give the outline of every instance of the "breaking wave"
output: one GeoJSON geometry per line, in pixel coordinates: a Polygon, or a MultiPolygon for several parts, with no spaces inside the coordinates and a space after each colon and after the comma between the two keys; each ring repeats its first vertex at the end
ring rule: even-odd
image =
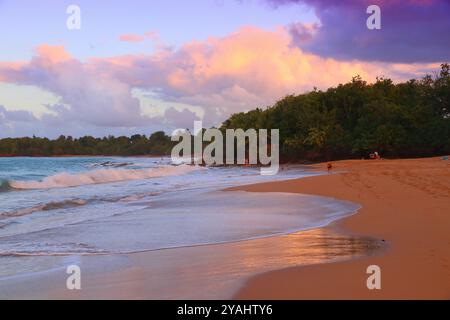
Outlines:
{"type": "Polygon", "coordinates": [[[11,186],[9,182],[5,180],[0,180],[0,192],[4,192],[9,191],[11,190],[11,186]]]}
{"type": "Polygon", "coordinates": [[[134,180],[139,180],[160,177],[185,174],[196,169],[195,167],[186,165],[163,167],[147,169],[100,169],[77,174],[72,174],[64,172],[51,176],[45,178],[41,181],[11,181],[7,184],[14,189],[46,189],[70,187],[85,185],[98,184],[134,180]]]}
{"type": "Polygon", "coordinates": [[[7,218],[18,217],[28,215],[38,211],[48,211],[66,208],[77,207],[87,204],[88,200],[76,199],[70,199],[72,200],[67,200],[56,202],[51,202],[44,204],[31,207],[7,212],[0,212],[0,218],[7,218]]]}
{"type": "Polygon", "coordinates": [[[33,250],[28,250],[19,245],[15,248],[11,250],[0,252],[0,257],[20,257],[43,256],[57,256],[80,255],[100,255],[110,253],[108,252],[97,248],[91,245],[83,243],[77,243],[61,243],[56,245],[49,243],[41,243],[32,245],[33,250]]]}
{"type": "MultiPolygon", "coordinates": [[[[148,197],[152,197],[160,194],[160,192],[147,192],[138,194],[125,196],[114,198],[115,197],[107,198],[109,197],[103,198],[95,197],[88,199],[70,199],[59,201],[54,201],[37,205],[35,206],[9,211],[4,212],[0,212],[0,221],[7,218],[11,218],[24,216],[32,214],[36,212],[57,210],[60,209],[66,209],[80,207],[89,204],[93,203],[110,202],[124,202],[126,203],[141,200],[148,197]]],[[[0,222],[0,229],[8,225],[0,222]]]]}

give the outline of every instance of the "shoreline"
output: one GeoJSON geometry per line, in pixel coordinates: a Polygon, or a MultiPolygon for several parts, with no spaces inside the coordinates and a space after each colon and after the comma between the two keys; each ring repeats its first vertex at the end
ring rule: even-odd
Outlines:
{"type": "Polygon", "coordinates": [[[22,155],[10,155],[0,154],[0,158],[105,158],[109,157],[114,158],[112,157],[129,158],[161,158],[170,157],[170,155],[69,155],[71,154],[63,155],[26,155],[28,156],[22,155]]]}
{"type": "MultiPolygon", "coordinates": [[[[385,246],[375,239],[367,237],[354,237],[327,230],[322,225],[304,229],[240,240],[189,246],[120,254],[52,256],[6,257],[6,263],[12,265],[23,262],[23,258],[40,266],[53,265],[58,267],[29,274],[24,274],[0,280],[0,298],[18,298],[95,299],[101,298],[148,299],[174,298],[181,299],[231,299],[238,289],[252,276],[285,267],[342,260],[362,256],[366,254],[378,254],[380,248],[385,246]],[[83,271],[82,290],[78,292],[69,292],[65,287],[66,274],[64,266],[73,263],[78,264],[83,271]]],[[[234,192],[233,197],[239,197],[245,192],[234,192]]],[[[283,199],[274,194],[275,199],[283,199]]]]}
{"type": "Polygon", "coordinates": [[[231,299],[238,289],[251,277],[272,270],[276,270],[285,266],[310,265],[316,263],[326,263],[350,259],[359,259],[367,254],[377,255],[385,249],[378,241],[367,237],[351,237],[322,227],[309,230],[263,238],[216,244],[200,245],[126,254],[95,255],[56,257],[41,257],[45,259],[65,259],[80,266],[82,270],[82,291],[68,291],[65,287],[66,274],[64,266],[60,264],[52,269],[36,273],[14,276],[0,280],[0,299],[166,299],[231,299]]]}
{"type": "MultiPolygon", "coordinates": [[[[450,259],[447,252],[450,245],[450,217],[447,213],[450,208],[450,163],[434,158],[429,159],[368,161],[353,160],[334,162],[334,173],[291,180],[282,180],[229,188],[224,190],[253,192],[300,193],[352,202],[362,206],[356,213],[334,221],[325,226],[283,235],[274,235],[257,239],[118,255],[61,257],[62,261],[79,264],[83,271],[83,291],[71,292],[65,288],[66,273],[64,269],[25,278],[0,281],[0,298],[109,299],[357,299],[448,299],[450,295],[450,259]],[[367,265],[378,264],[382,271],[382,291],[369,291],[366,287],[367,265]]],[[[324,163],[307,166],[310,170],[323,171],[324,163]]],[[[38,261],[49,264],[54,257],[41,257],[38,261]]],[[[12,266],[19,260],[11,260],[12,266]]]]}
{"type": "MultiPolygon", "coordinates": [[[[390,160],[375,161],[365,160],[348,160],[335,162],[333,167],[341,173],[277,182],[272,182],[233,188],[229,189],[253,192],[291,192],[331,197],[336,199],[350,201],[363,205],[357,214],[341,219],[324,229],[332,231],[343,231],[345,235],[365,236],[384,240],[389,243],[387,250],[378,256],[371,256],[339,262],[286,268],[254,276],[235,294],[234,299],[450,299],[450,259],[448,252],[450,245],[450,178],[450,168],[449,163],[438,158],[390,160]],[[368,290],[366,286],[368,275],[366,271],[369,265],[377,265],[381,267],[382,290],[368,290]]],[[[323,169],[324,164],[315,164],[310,169],[323,169]]]]}

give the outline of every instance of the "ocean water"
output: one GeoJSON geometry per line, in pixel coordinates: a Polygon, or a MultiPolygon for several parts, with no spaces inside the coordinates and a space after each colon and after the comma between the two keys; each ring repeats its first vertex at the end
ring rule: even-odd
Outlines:
{"type": "Polygon", "coordinates": [[[69,258],[74,256],[119,254],[231,242],[289,233],[319,227],[355,212],[358,208],[355,204],[319,197],[280,193],[269,194],[221,191],[226,187],[268,181],[298,178],[316,174],[299,168],[280,171],[276,176],[260,176],[258,168],[230,167],[199,167],[184,165],[173,165],[168,158],[71,157],[70,157],[66,158],[0,158],[0,279],[18,275],[44,271],[53,268],[53,260],[46,259],[46,264],[34,263],[33,257],[60,257],[69,258]]]}

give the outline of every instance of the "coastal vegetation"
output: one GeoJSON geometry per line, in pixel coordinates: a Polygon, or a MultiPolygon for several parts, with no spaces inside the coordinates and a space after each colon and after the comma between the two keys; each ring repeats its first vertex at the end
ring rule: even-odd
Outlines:
{"type": "Polygon", "coordinates": [[[278,128],[280,132],[280,157],[285,160],[305,159],[310,160],[324,160],[367,157],[369,153],[377,151],[384,157],[420,157],[450,154],[450,69],[448,64],[441,64],[441,70],[433,77],[429,75],[421,79],[394,84],[392,80],[379,77],[375,83],[369,84],[357,75],[349,82],[324,91],[317,90],[304,94],[287,96],[279,101],[275,105],[264,110],[259,108],[248,112],[235,114],[223,123],[223,128],[241,128],[245,130],[249,128],[278,128]]]}
{"type": "MultiPolygon", "coordinates": [[[[286,96],[270,107],[234,114],[222,124],[220,130],[233,129],[280,129],[280,156],[282,161],[301,160],[311,161],[366,157],[369,153],[377,151],[384,157],[420,157],[450,154],[450,68],[448,64],[442,64],[439,72],[433,76],[428,75],[423,78],[395,84],[390,78],[378,78],[375,83],[368,83],[357,75],[349,82],[323,91],[317,89],[303,94],[286,96]]],[[[99,155],[168,155],[175,144],[164,132],[160,131],[148,136],[142,135],[96,138],[89,136],[78,138],[62,136],[54,140],[39,137],[9,138],[0,140],[0,155],[17,156],[99,155]]]]}
{"type": "Polygon", "coordinates": [[[93,156],[97,155],[120,156],[147,155],[164,155],[169,154],[173,144],[170,138],[162,131],[158,131],[149,136],[136,134],[130,137],[122,136],[118,137],[110,136],[101,138],[97,138],[90,136],[86,136],[78,138],[74,138],[70,136],[61,136],[53,140],[38,137],[8,138],[0,140],[0,155],[7,156],[52,156],[75,155],[88,155],[93,156]]]}

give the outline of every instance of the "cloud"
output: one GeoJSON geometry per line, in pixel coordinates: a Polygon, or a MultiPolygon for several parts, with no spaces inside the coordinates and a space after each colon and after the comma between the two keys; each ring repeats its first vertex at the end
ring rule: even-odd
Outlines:
{"type": "Polygon", "coordinates": [[[145,40],[145,37],[140,35],[130,34],[119,35],[119,40],[125,42],[141,42],[145,40]]]}
{"type": "Polygon", "coordinates": [[[31,122],[39,120],[30,112],[22,110],[7,110],[4,106],[0,105],[0,123],[5,124],[3,123],[16,122],[31,122]]]}
{"type": "Polygon", "coordinates": [[[40,121],[31,112],[20,110],[10,110],[6,109],[3,105],[0,105],[0,138],[11,136],[19,136],[28,135],[30,136],[34,134],[32,128],[36,126],[34,125],[40,121]]]}
{"type": "Polygon", "coordinates": [[[192,128],[195,120],[196,122],[201,119],[193,112],[187,109],[184,109],[180,111],[174,108],[170,108],[165,111],[163,119],[168,126],[172,129],[179,129],[192,128]]]}
{"type": "Polygon", "coordinates": [[[370,78],[377,73],[383,73],[383,68],[357,62],[341,62],[331,59],[326,59],[304,52],[299,48],[291,46],[291,36],[282,28],[272,31],[268,31],[252,27],[245,27],[230,35],[222,38],[211,38],[201,42],[197,41],[186,44],[176,51],[166,51],[150,56],[125,56],[106,59],[95,59],[91,62],[95,69],[107,73],[112,77],[136,87],[157,88],[161,99],[202,106],[210,111],[223,115],[273,103],[277,99],[287,94],[312,90],[314,86],[322,88],[347,81],[357,74],[370,78]]]}
{"type": "MultiPolygon", "coordinates": [[[[14,62],[0,62],[0,81],[22,85],[33,85],[53,93],[61,99],[60,103],[46,107],[52,114],[44,115],[40,121],[50,127],[79,126],[103,128],[107,130],[132,129],[159,126],[163,128],[184,127],[197,118],[196,114],[204,114],[203,123],[207,126],[217,125],[233,113],[270,105],[285,95],[310,91],[315,87],[323,89],[348,81],[356,74],[372,82],[376,76],[388,76],[397,81],[419,76],[437,66],[433,64],[401,64],[373,63],[356,60],[343,61],[331,58],[325,58],[292,45],[293,38],[289,30],[281,27],[274,30],[265,30],[254,27],[244,27],[222,38],[212,37],[204,41],[192,41],[175,50],[166,48],[151,54],[117,56],[108,58],[93,58],[86,61],[80,61],[69,54],[63,47],[44,45],[38,48],[34,57],[30,61],[14,62]],[[158,116],[151,117],[148,112],[143,112],[141,102],[133,93],[136,89],[151,92],[155,100],[163,101],[165,106],[155,104],[153,108],[162,108],[158,116]],[[170,104],[190,107],[203,110],[194,114],[189,108],[166,108],[170,104]]],[[[312,25],[303,29],[303,40],[309,40],[307,33],[314,33],[316,27],[312,25]]]]}
{"type": "Polygon", "coordinates": [[[104,74],[89,63],[84,63],[71,57],[63,47],[43,45],[37,49],[37,54],[29,63],[9,64],[0,64],[0,79],[19,84],[34,85],[54,93],[61,97],[63,104],[70,106],[67,110],[59,108],[58,115],[66,121],[76,121],[98,126],[108,126],[112,127],[144,125],[148,119],[141,115],[139,101],[131,96],[131,86],[126,83],[104,74]]]}
{"type": "Polygon", "coordinates": [[[55,64],[64,62],[72,60],[72,56],[65,50],[64,46],[51,46],[47,44],[44,44],[39,46],[36,50],[37,55],[42,58],[41,59],[41,63],[55,64]]]}
{"type": "Polygon", "coordinates": [[[450,1],[446,0],[344,0],[340,1],[318,0],[265,0],[276,6],[291,3],[305,4],[313,8],[321,23],[309,29],[300,23],[292,24],[290,30],[297,45],[305,50],[322,56],[345,60],[356,59],[361,60],[403,63],[422,62],[444,62],[450,60],[450,21],[449,17],[450,7],[450,1]],[[367,7],[372,4],[380,5],[382,30],[369,30],[366,26],[366,21],[369,16],[366,12],[367,7]],[[313,30],[314,37],[310,37],[313,30]]]}
{"type": "MultiPolygon", "coordinates": [[[[157,88],[161,99],[201,106],[209,113],[217,114],[222,119],[228,114],[270,104],[287,94],[305,92],[315,87],[324,88],[348,81],[354,76],[358,74],[368,80],[374,80],[376,76],[390,76],[397,80],[418,76],[413,71],[420,66],[412,66],[409,74],[400,71],[399,65],[379,63],[372,63],[355,60],[343,61],[319,56],[305,51],[298,47],[292,45],[292,36],[283,28],[268,31],[253,27],[244,27],[223,38],[210,38],[204,41],[191,42],[174,51],[167,51],[151,56],[127,56],[95,60],[96,68],[105,70],[113,77],[134,86],[150,87],[157,88]]],[[[424,70],[431,65],[420,65],[424,70]]],[[[315,30],[313,26],[306,30],[315,30]]]]}
{"type": "Polygon", "coordinates": [[[144,35],[136,34],[124,34],[119,36],[119,40],[125,42],[142,42],[146,40],[147,39],[159,44],[161,41],[157,32],[155,31],[150,31],[143,34],[144,35]]]}

